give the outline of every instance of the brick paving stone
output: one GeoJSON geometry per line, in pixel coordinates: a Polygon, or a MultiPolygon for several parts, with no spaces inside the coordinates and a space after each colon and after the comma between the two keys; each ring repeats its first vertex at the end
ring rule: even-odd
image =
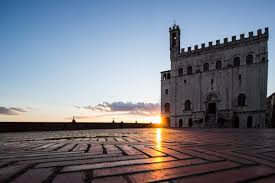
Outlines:
{"type": "Polygon", "coordinates": [[[134,148],[128,145],[118,145],[118,146],[125,154],[130,155],[138,155],[143,153],[134,148]]]}
{"type": "Polygon", "coordinates": [[[253,183],[274,183],[275,177],[275,175],[271,175],[271,176],[259,178],[259,179],[252,181],[249,182],[253,183]]]}
{"type": "Polygon", "coordinates": [[[22,153],[14,155],[2,156],[0,159],[0,161],[10,161],[10,159],[12,159],[16,161],[19,160],[38,157],[38,158],[40,157],[57,156],[71,156],[76,154],[80,154],[77,152],[48,152],[46,155],[43,151],[43,153],[35,153],[37,152],[30,154],[30,152],[27,153],[29,154],[20,154],[22,153]]]}
{"type": "Polygon", "coordinates": [[[161,158],[155,159],[159,161],[160,162],[155,162],[150,164],[138,165],[126,166],[122,167],[118,167],[101,169],[94,170],[94,177],[105,176],[115,175],[133,173],[147,171],[151,170],[155,170],[171,168],[183,166],[199,164],[205,163],[207,161],[200,159],[193,159],[174,161],[169,161],[167,162],[161,161],[161,158]]]}
{"type": "Polygon", "coordinates": [[[81,144],[77,144],[77,147],[76,145],[72,151],[86,151],[88,147],[88,144],[87,144],[79,143],[81,144]]]}
{"type": "Polygon", "coordinates": [[[14,180],[11,182],[16,183],[25,183],[29,182],[34,183],[40,183],[44,181],[52,174],[53,174],[54,170],[50,168],[42,168],[40,169],[31,169],[26,172],[23,174],[19,176],[14,180]]]}
{"type": "Polygon", "coordinates": [[[98,140],[96,141],[102,142],[106,142],[106,139],[104,138],[98,138],[98,140]]]}
{"type": "Polygon", "coordinates": [[[182,153],[179,152],[168,148],[162,147],[152,147],[155,149],[159,151],[168,154],[166,155],[170,155],[179,159],[187,159],[192,157],[192,156],[182,153]]]}
{"type": "Polygon", "coordinates": [[[56,144],[46,148],[47,151],[52,151],[61,147],[65,145],[65,143],[58,143],[56,144]]]}
{"type": "Polygon", "coordinates": [[[118,141],[120,141],[124,142],[127,141],[122,138],[114,138],[118,141]]]}
{"type": "Polygon", "coordinates": [[[47,167],[64,166],[74,165],[85,164],[101,162],[108,161],[115,161],[127,159],[131,159],[140,158],[138,157],[142,158],[146,157],[144,155],[136,156],[121,156],[121,154],[105,154],[104,157],[100,158],[99,157],[90,159],[86,157],[83,159],[73,159],[67,158],[66,160],[60,161],[49,162],[41,163],[36,166],[38,168],[47,167]]]}
{"type": "Polygon", "coordinates": [[[119,153],[103,154],[95,154],[97,155],[91,154],[84,153],[80,154],[77,154],[73,156],[69,156],[55,157],[47,158],[49,157],[43,158],[42,156],[39,160],[37,156],[36,159],[27,160],[23,160],[16,163],[17,164],[22,164],[39,163],[57,162],[68,161],[82,160],[95,159],[99,158],[112,157],[120,156],[123,154],[119,153]]]}
{"type": "Polygon", "coordinates": [[[70,173],[58,174],[57,175],[53,180],[52,183],[85,183],[85,173],[83,172],[74,172],[70,173]]]}
{"type": "Polygon", "coordinates": [[[76,145],[77,144],[66,144],[66,145],[61,147],[61,148],[57,149],[57,151],[61,152],[59,151],[66,151],[64,152],[72,150],[76,145]]]}
{"type": "Polygon", "coordinates": [[[182,178],[175,181],[175,182],[194,183],[200,183],[203,179],[203,182],[208,183],[219,182],[226,183],[237,182],[246,181],[259,177],[263,176],[267,176],[273,173],[275,173],[275,170],[268,167],[262,166],[252,166],[250,167],[242,167],[238,169],[233,169],[224,171],[216,172],[199,176],[182,178]]]}
{"type": "Polygon", "coordinates": [[[107,153],[122,153],[122,151],[117,147],[113,145],[104,145],[105,150],[106,148],[107,153]]]}
{"type": "Polygon", "coordinates": [[[0,167],[4,166],[10,163],[12,161],[8,161],[4,162],[0,162],[0,167]]]}
{"type": "Polygon", "coordinates": [[[20,172],[24,171],[26,169],[31,165],[27,164],[25,165],[12,165],[5,167],[0,168],[0,182],[4,182],[9,179],[13,176],[20,172]]]}
{"type": "Polygon", "coordinates": [[[274,162],[270,162],[270,161],[255,157],[247,155],[242,154],[233,152],[227,152],[228,154],[241,158],[246,159],[250,161],[254,161],[254,162],[268,166],[275,168],[275,164],[274,162]]]}
{"type": "Polygon", "coordinates": [[[231,162],[225,161],[223,162],[217,162],[204,164],[184,167],[167,169],[161,170],[152,171],[143,173],[140,173],[129,175],[130,179],[134,182],[147,182],[160,181],[164,181],[170,179],[197,174],[205,173],[218,170],[234,168],[238,167],[241,165],[231,162]]]}
{"type": "Polygon", "coordinates": [[[152,158],[142,159],[145,157],[142,155],[138,155],[137,157],[136,155],[135,158],[131,159],[131,157],[134,157],[134,156],[128,156],[129,158],[126,158],[129,160],[120,161],[106,162],[94,164],[89,164],[72,166],[68,166],[63,168],[62,172],[67,172],[74,171],[87,170],[92,169],[105,168],[119,166],[132,165],[150,163],[165,161],[168,161],[175,160],[174,158],[170,157],[162,157],[152,158]]]}
{"type": "Polygon", "coordinates": [[[33,148],[33,150],[39,150],[44,149],[48,147],[56,144],[57,143],[49,143],[47,144],[33,148]]]}
{"type": "Polygon", "coordinates": [[[120,176],[116,176],[112,177],[108,177],[100,178],[92,180],[92,183],[112,183],[110,182],[117,183],[128,183],[128,182],[124,177],[120,176]]]}
{"type": "Polygon", "coordinates": [[[178,129],[161,129],[147,128],[145,129],[115,129],[36,132],[0,133],[0,182],[29,182],[31,176],[38,182],[77,182],[118,182],[167,181],[171,182],[180,181],[221,182],[219,178],[223,177],[223,181],[236,182],[240,181],[249,182],[274,182],[275,176],[275,129],[196,129],[192,128],[178,129]]]}
{"type": "Polygon", "coordinates": [[[245,159],[236,157],[231,155],[225,154],[218,152],[215,151],[215,148],[213,152],[213,148],[212,151],[204,149],[197,147],[185,147],[188,149],[198,151],[202,153],[203,153],[215,156],[229,160],[244,164],[251,165],[257,164],[256,163],[245,159]]]}
{"type": "Polygon", "coordinates": [[[188,149],[181,147],[174,147],[173,149],[183,153],[191,155],[197,157],[211,161],[220,161],[224,159],[216,156],[213,156],[209,154],[199,152],[188,149]]]}
{"type": "Polygon", "coordinates": [[[90,153],[98,154],[102,154],[103,153],[103,149],[102,145],[98,144],[91,144],[91,145],[88,151],[90,153]]]}
{"type": "Polygon", "coordinates": [[[146,154],[150,155],[148,156],[156,157],[160,156],[164,156],[167,155],[156,150],[146,147],[142,145],[135,145],[132,147],[134,147],[139,150],[146,154]]]}

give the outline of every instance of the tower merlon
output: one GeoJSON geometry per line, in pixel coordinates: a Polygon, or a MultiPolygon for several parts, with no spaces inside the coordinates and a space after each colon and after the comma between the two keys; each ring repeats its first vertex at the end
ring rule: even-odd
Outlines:
{"type": "MultiPolygon", "coordinates": [[[[264,30],[264,33],[262,29],[258,29],[256,35],[254,35],[253,31],[249,32],[248,33],[248,37],[245,36],[245,34],[240,34],[240,36],[238,40],[236,35],[232,36],[230,42],[227,37],[223,39],[223,43],[222,44],[220,40],[216,40],[215,44],[214,46],[212,41],[210,41],[209,40],[208,45],[207,47],[205,43],[202,43],[200,49],[197,44],[192,48],[191,46],[187,47],[187,50],[183,48],[182,48],[180,53],[179,56],[183,56],[188,55],[192,53],[196,53],[202,51],[207,51],[213,49],[217,49],[225,46],[236,45],[250,41],[262,40],[263,39],[268,39],[269,33],[268,27],[267,26],[264,30]]],[[[170,30],[177,29],[178,26],[170,28],[170,30]]]]}

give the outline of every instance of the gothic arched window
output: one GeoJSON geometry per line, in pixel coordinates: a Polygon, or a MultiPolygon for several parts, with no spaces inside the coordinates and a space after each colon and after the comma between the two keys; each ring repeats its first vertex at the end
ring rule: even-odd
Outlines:
{"type": "Polygon", "coordinates": [[[245,94],[239,94],[238,99],[238,106],[245,106],[246,101],[246,97],[245,94]]]}
{"type": "Polygon", "coordinates": [[[240,66],[240,57],[235,57],[234,60],[234,67],[240,66]]]}
{"type": "Polygon", "coordinates": [[[171,78],[170,73],[167,73],[167,79],[170,79],[171,78]]]}
{"type": "Polygon", "coordinates": [[[165,107],[165,112],[168,113],[170,112],[170,104],[169,103],[165,103],[164,109],[165,107]]]}
{"type": "Polygon", "coordinates": [[[209,69],[209,63],[204,63],[203,67],[203,71],[208,71],[209,69]]]}
{"type": "Polygon", "coordinates": [[[185,110],[191,110],[191,101],[190,100],[186,100],[184,106],[185,104],[185,110]]]}
{"type": "Polygon", "coordinates": [[[178,76],[182,76],[183,74],[183,68],[179,68],[178,71],[178,76]]]}
{"type": "Polygon", "coordinates": [[[190,67],[187,67],[187,75],[191,75],[192,73],[192,66],[188,66],[190,67]]]}
{"type": "Polygon", "coordinates": [[[165,93],[167,96],[168,92],[168,89],[165,89],[165,93]]]}
{"type": "Polygon", "coordinates": [[[218,70],[222,68],[222,63],[219,59],[217,62],[216,60],[216,69],[218,70]]]}
{"type": "Polygon", "coordinates": [[[250,54],[246,56],[246,64],[252,64],[253,62],[253,56],[254,55],[250,54]]]}
{"type": "Polygon", "coordinates": [[[163,80],[166,80],[166,74],[163,74],[163,80]]]}

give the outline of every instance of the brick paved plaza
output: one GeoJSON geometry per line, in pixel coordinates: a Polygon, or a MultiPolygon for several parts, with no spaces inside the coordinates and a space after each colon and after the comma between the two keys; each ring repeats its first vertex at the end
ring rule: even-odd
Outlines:
{"type": "Polygon", "coordinates": [[[173,182],[247,182],[275,182],[275,130],[271,129],[184,129],[180,130],[170,129],[122,129],[45,132],[4,133],[0,133],[0,182],[105,182],[158,182],[162,181],[173,182]]]}

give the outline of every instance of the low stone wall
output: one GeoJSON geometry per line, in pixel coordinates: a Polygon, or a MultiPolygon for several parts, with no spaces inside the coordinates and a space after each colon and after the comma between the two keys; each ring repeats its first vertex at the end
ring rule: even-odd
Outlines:
{"type": "Polygon", "coordinates": [[[87,123],[65,123],[57,122],[59,123],[51,122],[4,122],[0,122],[0,132],[15,132],[36,131],[48,131],[69,130],[77,130],[98,129],[108,129],[129,128],[148,128],[161,127],[157,124],[139,123],[103,123],[105,122],[99,123],[100,122],[93,123],[95,122],[87,123]]]}

